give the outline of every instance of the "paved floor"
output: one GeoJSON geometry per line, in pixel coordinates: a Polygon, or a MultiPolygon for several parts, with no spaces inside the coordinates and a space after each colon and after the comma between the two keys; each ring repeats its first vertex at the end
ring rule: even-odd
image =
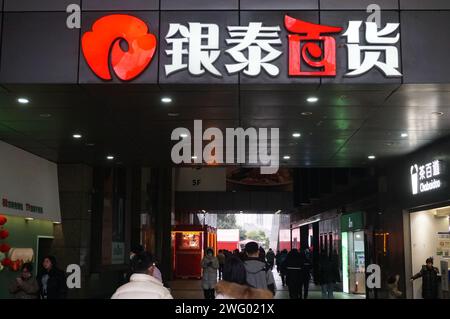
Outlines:
{"type": "MultiPolygon", "coordinates": [[[[203,291],[201,287],[201,280],[185,279],[187,280],[176,280],[171,282],[170,285],[172,294],[175,299],[203,299],[203,291]]],[[[287,287],[282,287],[281,279],[277,272],[274,270],[273,274],[276,281],[277,290],[276,292],[275,299],[289,299],[287,287]]],[[[309,299],[320,299],[323,297],[321,295],[320,286],[316,286],[311,282],[309,292],[309,299]]],[[[333,296],[337,299],[363,299],[366,297],[362,295],[347,294],[340,292],[335,292],[333,296]]]]}

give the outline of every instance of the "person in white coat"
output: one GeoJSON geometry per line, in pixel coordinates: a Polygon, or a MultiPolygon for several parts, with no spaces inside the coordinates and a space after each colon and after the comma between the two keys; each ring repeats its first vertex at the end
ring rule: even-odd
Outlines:
{"type": "Polygon", "coordinates": [[[206,254],[201,263],[202,269],[203,269],[202,286],[204,293],[205,299],[215,299],[215,293],[214,289],[217,282],[217,274],[219,266],[219,261],[214,255],[213,249],[209,248],[206,250],[206,254]]]}
{"type": "Polygon", "coordinates": [[[152,255],[148,253],[141,253],[143,254],[137,255],[133,258],[134,273],[131,275],[130,282],[119,287],[111,298],[112,299],[173,299],[168,289],[164,287],[161,281],[153,276],[155,268],[152,255]]]}

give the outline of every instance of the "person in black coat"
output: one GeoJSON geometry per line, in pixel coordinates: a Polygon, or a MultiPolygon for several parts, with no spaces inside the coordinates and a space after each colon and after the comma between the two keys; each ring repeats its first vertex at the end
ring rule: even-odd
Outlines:
{"type": "Polygon", "coordinates": [[[57,268],[57,264],[55,256],[46,256],[43,260],[42,265],[43,269],[38,275],[37,280],[39,285],[40,291],[40,295],[41,299],[65,299],[67,296],[67,286],[65,273],[61,270],[57,268]]]}
{"type": "Polygon", "coordinates": [[[337,282],[340,282],[339,261],[338,254],[334,251],[329,257],[324,249],[320,252],[319,263],[319,282],[321,286],[323,299],[334,299],[334,289],[337,282]]]}
{"type": "Polygon", "coordinates": [[[309,249],[310,248],[307,248],[300,253],[301,257],[301,268],[300,272],[301,280],[300,295],[300,299],[302,299],[302,289],[303,291],[303,298],[306,299],[308,298],[309,285],[311,278],[311,272],[312,266],[311,255],[309,249]]]}
{"type": "Polygon", "coordinates": [[[301,276],[302,259],[300,254],[297,249],[292,249],[287,255],[286,259],[283,264],[282,267],[286,275],[286,283],[288,287],[290,299],[302,299],[302,274],[301,276]]]}
{"type": "Polygon", "coordinates": [[[411,282],[419,278],[422,278],[422,295],[423,299],[437,299],[438,297],[439,275],[438,277],[439,271],[437,268],[433,266],[433,258],[429,257],[426,261],[426,265],[423,265],[421,270],[415,275],[411,277],[411,282]]]}

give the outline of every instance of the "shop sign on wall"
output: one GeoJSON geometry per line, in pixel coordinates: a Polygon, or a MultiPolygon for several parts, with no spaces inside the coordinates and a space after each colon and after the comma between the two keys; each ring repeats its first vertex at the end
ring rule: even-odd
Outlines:
{"type": "Polygon", "coordinates": [[[414,164],[410,167],[411,185],[411,190],[413,195],[440,189],[443,185],[441,178],[443,174],[443,162],[439,160],[435,160],[430,162],[421,164],[414,164]]]}

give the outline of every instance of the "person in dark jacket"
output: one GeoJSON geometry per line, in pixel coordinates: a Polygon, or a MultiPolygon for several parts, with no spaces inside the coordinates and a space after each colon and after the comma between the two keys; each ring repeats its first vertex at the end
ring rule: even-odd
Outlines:
{"type": "Polygon", "coordinates": [[[276,259],[277,269],[280,275],[282,282],[282,283],[283,288],[286,284],[286,273],[284,268],[283,265],[287,257],[288,253],[286,249],[284,249],[281,253],[277,255],[276,259]]]}
{"type": "Polygon", "coordinates": [[[65,273],[61,270],[57,268],[57,264],[55,256],[46,256],[43,260],[42,264],[43,270],[39,274],[37,278],[40,290],[40,295],[41,299],[65,299],[67,295],[67,286],[65,273]]]}
{"type": "Polygon", "coordinates": [[[321,286],[322,290],[322,299],[334,299],[334,293],[335,283],[340,282],[339,263],[338,254],[334,251],[329,257],[324,250],[322,250],[320,255],[319,262],[319,282],[321,286]]]}
{"type": "Polygon", "coordinates": [[[300,254],[297,249],[292,249],[288,254],[286,259],[282,267],[284,268],[286,275],[286,281],[289,291],[290,299],[302,299],[302,279],[301,275],[302,259],[300,254]]]}
{"type": "Polygon", "coordinates": [[[124,280],[123,284],[127,283],[129,282],[131,277],[135,272],[134,265],[135,265],[134,261],[136,256],[140,255],[144,253],[144,248],[142,245],[138,244],[133,246],[130,251],[129,258],[129,265],[128,269],[126,273],[124,273],[124,280]]]}
{"type": "Polygon", "coordinates": [[[301,278],[300,293],[300,299],[302,299],[302,289],[303,291],[303,298],[306,299],[308,298],[309,284],[311,279],[311,275],[312,263],[309,248],[307,248],[301,252],[301,267],[300,274],[301,278]]]}
{"type": "Polygon", "coordinates": [[[14,279],[9,288],[10,293],[14,295],[15,299],[37,299],[38,297],[39,287],[38,283],[34,277],[33,278],[32,272],[33,268],[31,263],[24,263],[22,269],[21,276],[14,279]]]}
{"type": "Polygon", "coordinates": [[[433,266],[433,258],[429,257],[426,261],[426,265],[423,265],[421,270],[415,275],[411,277],[411,282],[419,278],[422,278],[422,295],[423,299],[438,299],[438,292],[439,270],[433,266]]]}
{"type": "Polygon", "coordinates": [[[266,255],[266,258],[268,266],[271,269],[269,270],[273,270],[275,258],[275,255],[272,249],[270,247],[269,250],[266,255]]]}

